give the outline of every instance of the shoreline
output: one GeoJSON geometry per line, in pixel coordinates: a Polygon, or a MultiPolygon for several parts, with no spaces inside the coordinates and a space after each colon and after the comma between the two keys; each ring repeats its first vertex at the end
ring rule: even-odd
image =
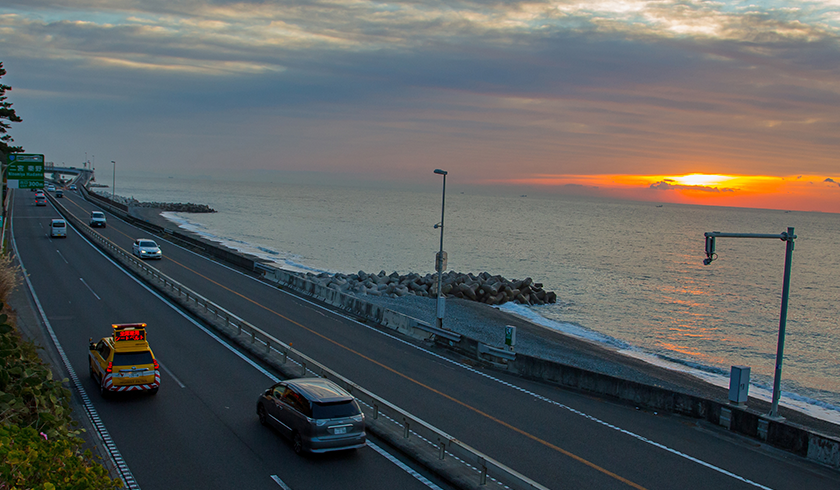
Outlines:
{"type": "MultiPolygon", "coordinates": [[[[493,345],[503,345],[505,325],[517,326],[517,351],[604,374],[726,403],[728,399],[728,388],[719,386],[681,369],[670,368],[623,352],[621,347],[613,347],[552,329],[515,314],[472,301],[449,298],[447,302],[445,325],[450,329],[493,345]]],[[[434,323],[434,300],[413,296],[398,298],[364,296],[366,301],[385,306],[401,313],[434,323]]],[[[780,404],[780,414],[792,423],[813,429],[827,435],[840,437],[840,425],[780,404]]],[[[212,242],[198,234],[179,228],[178,224],[160,215],[166,211],[160,208],[137,207],[132,209],[132,216],[167,229],[176,229],[197,239],[220,246],[217,242],[212,242]]],[[[751,396],[748,405],[750,409],[762,413],[769,413],[771,403],[751,396]]]]}

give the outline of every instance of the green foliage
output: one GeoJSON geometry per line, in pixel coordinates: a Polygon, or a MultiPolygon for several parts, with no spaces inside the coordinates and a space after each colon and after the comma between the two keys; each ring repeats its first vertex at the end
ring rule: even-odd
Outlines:
{"type": "Polygon", "coordinates": [[[121,480],[112,480],[103,466],[94,460],[91,451],[79,452],[83,441],[79,436],[80,431],[73,428],[78,424],[71,418],[70,391],[62,385],[68,380],[57,381],[53,379],[52,371],[38,357],[36,347],[30,342],[23,341],[17,331],[10,325],[6,314],[0,314],[0,462],[0,489],[104,489],[121,488],[121,480]]]}
{"type": "MultiPolygon", "coordinates": [[[[63,385],[67,380],[58,381],[53,379],[52,372],[40,359],[31,343],[23,342],[9,324],[4,321],[0,324],[0,423],[31,427],[39,432],[44,432],[50,437],[61,435],[67,437],[74,437],[79,433],[71,428],[77,423],[71,418],[69,403],[70,392],[63,385]]],[[[1,315],[0,320],[7,320],[6,315],[1,315]]]]}
{"type": "MultiPolygon", "coordinates": [[[[6,134],[11,125],[4,121],[14,122],[21,122],[22,120],[16,113],[12,107],[13,103],[7,102],[6,91],[12,89],[12,87],[4,84],[0,84],[0,136],[0,153],[5,154],[24,151],[22,147],[14,147],[9,145],[14,141],[10,135],[6,134]]],[[[0,79],[7,73],[0,61],[0,79]]]]}
{"type": "Polygon", "coordinates": [[[30,427],[22,428],[12,425],[0,427],[0,460],[4,462],[0,467],[0,488],[9,488],[55,490],[61,489],[74,490],[92,489],[93,490],[122,488],[122,481],[112,480],[103,466],[95,462],[89,450],[79,453],[78,444],[67,438],[49,439],[30,427]]]}

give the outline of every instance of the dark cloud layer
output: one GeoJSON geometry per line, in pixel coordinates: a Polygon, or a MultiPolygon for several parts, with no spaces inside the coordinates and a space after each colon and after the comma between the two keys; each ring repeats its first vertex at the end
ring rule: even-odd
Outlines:
{"type": "MultiPolygon", "coordinates": [[[[799,10],[753,6],[748,12],[708,2],[636,3],[634,9],[611,11],[611,3],[437,2],[355,3],[295,2],[30,0],[5,2],[0,9],[0,38],[11,99],[26,122],[13,129],[16,141],[60,160],[80,161],[86,151],[160,168],[183,166],[225,167],[235,155],[248,154],[243,166],[370,173],[393,176],[421,174],[442,160],[475,175],[494,169],[500,179],[523,173],[627,173],[658,174],[683,172],[829,175],[836,170],[840,144],[840,20],[829,15],[830,4],[797,4],[799,10]]],[[[655,189],[673,189],[672,183],[659,182],[655,189]]]]}

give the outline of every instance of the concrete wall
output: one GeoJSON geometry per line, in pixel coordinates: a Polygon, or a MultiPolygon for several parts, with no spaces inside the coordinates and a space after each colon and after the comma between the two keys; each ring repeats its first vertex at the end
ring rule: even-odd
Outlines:
{"type": "Polygon", "coordinates": [[[650,409],[664,411],[709,421],[735,432],[754,438],[811,460],[840,469],[840,440],[810,430],[784,421],[770,419],[764,414],[750,409],[639,383],[519,353],[511,360],[487,354],[479,341],[463,336],[457,342],[436,336],[430,332],[428,324],[417,319],[366,302],[358,297],[342,293],[335,289],[320,285],[288,272],[264,267],[264,279],[305,293],[360,317],[418,339],[433,340],[442,348],[450,349],[495,368],[530,379],[609,397],[650,409]]]}

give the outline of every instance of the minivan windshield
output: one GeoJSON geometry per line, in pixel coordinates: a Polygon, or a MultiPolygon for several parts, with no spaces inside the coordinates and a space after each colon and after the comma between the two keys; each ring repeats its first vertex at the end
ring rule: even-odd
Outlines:
{"type": "Polygon", "coordinates": [[[66,227],[65,226],[65,222],[63,221],[55,221],[52,223],[53,227],[60,228],[66,227]]]}
{"type": "Polygon", "coordinates": [[[322,403],[316,402],[312,404],[312,408],[313,414],[312,418],[317,419],[326,419],[348,417],[354,416],[360,413],[358,406],[354,400],[349,400],[347,401],[328,403],[322,403]]]}
{"type": "Polygon", "coordinates": [[[96,218],[103,218],[104,216],[105,215],[101,212],[92,212],[91,215],[91,217],[96,218]]]}

